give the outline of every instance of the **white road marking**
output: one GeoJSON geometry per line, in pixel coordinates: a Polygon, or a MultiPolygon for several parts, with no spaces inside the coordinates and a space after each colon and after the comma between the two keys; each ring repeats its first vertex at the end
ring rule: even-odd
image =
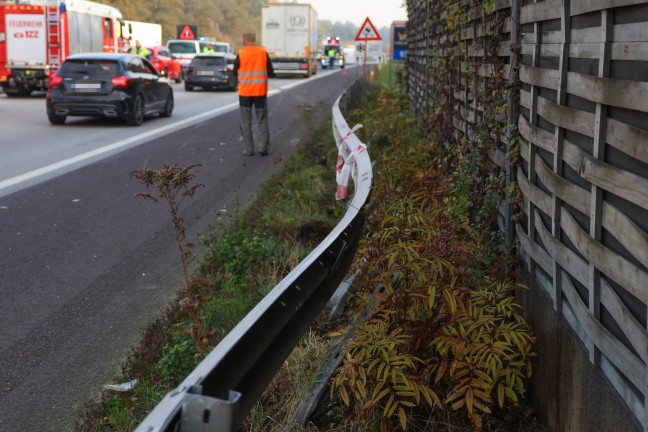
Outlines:
{"type": "Polygon", "coordinates": [[[0,196],[4,195],[5,189],[11,188],[25,182],[29,182],[35,179],[72,166],[99,159],[99,156],[104,156],[115,153],[137,143],[143,142],[165,134],[170,131],[200,122],[212,117],[220,115],[238,108],[238,102],[236,102],[213,110],[148,131],[97,149],[71,157],[49,165],[42,167],[2,181],[0,181],[0,196]]]}

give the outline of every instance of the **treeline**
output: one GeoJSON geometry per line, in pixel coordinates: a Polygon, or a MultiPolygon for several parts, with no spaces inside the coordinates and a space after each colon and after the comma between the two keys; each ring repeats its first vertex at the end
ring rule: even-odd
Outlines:
{"type": "Polygon", "coordinates": [[[213,37],[219,40],[229,42],[238,47],[241,41],[243,33],[251,32],[259,33],[261,22],[260,16],[262,0],[149,0],[145,2],[137,0],[100,0],[101,2],[118,8],[122,13],[124,19],[162,24],[163,41],[175,38],[178,25],[185,24],[196,25],[200,36],[213,37]]]}
{"type": "MultiPolygon", "coordinates": [[[[135,21],[151,22],[162,25],[163,41],[175,38],[178,25],[187,24],[196,25],[200,36],[213,37],[218,40],[230,42],[237,49],[240,45],[243,33],[251,32],[261,35],[261,5],[267,1],[261,0],[151,0],[144,2],[137,0],[97,0],[116,7],[122,12],[124,19],[135,21]]],[[[352,44],[362,22],[332,22],[328,20],[319,20],[318,32],[322,44],[327,36],[339,36],[344,44],[352,44]]],[[[385,27],[378,30],[382,37],[386,48],[389,37],[389,28],[385,27]]]]}

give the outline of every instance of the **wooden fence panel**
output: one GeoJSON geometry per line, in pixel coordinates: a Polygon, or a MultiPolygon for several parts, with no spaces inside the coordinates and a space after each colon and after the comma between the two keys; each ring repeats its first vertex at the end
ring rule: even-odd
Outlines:
{"type": "MultiPolygon", "coordinates": [[[[505,118],[497,120],[518,127],[521,164],[510,173],[524,195],[521,209],[525,216],[515,228],[520,253],[553,300],[555,309],[562,313],[589,350],[591,362],[600,367],[642,425],[648,431],[648,32],[648,1],[626,0],[525,0],[516,17],[517,6],[506,0],[488,2],[490,11],[478,6],[459,19],[452,10],[442,10],[443,2],[408,0],[408,55],[410,100],[420,115],[445,109],[456,139],[469,138],[485,114],[484,97],[493,81],[519,79],[519,90],[505,118]],[[501,33],[495,49],[500,62],[493,62],[488,42],[493,30],[501,33]],[[455,76],[439,75],[440,65],[453,65],[455,76]],[[502,24],[494,17],[508,14],[502,24]]],[[[500,149],[491,153],[495,165],[508,170],[507,141],[503,136],[500,149]]]]}

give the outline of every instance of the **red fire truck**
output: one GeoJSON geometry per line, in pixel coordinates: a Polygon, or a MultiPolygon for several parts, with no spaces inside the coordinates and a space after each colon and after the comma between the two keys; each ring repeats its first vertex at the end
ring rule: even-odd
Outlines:
{"type": "Polygon", "coordinates": [[[7,96],[28,96],[31,92],[47,90],[49,79],[69,55],[85,52],[118,52],[122,50],[123,42],[121,35],[121,12],[113,7],[85,0],[0,0],[0,84],[7,96]]]}

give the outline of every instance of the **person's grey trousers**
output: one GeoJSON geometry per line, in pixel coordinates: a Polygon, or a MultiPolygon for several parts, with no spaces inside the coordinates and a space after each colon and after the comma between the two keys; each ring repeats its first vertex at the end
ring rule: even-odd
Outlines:
{"type": "Polygon", "coordinates": [[[246,154],[254,154],[253,119],[253,110],[256,117],[256,127],[259,147],[259,151],[263,154],[267,153],[269,149],[269,135],[268,114],[266,99],[256,101],[251,104],[240,104],[240,127],[246,154]]]}

